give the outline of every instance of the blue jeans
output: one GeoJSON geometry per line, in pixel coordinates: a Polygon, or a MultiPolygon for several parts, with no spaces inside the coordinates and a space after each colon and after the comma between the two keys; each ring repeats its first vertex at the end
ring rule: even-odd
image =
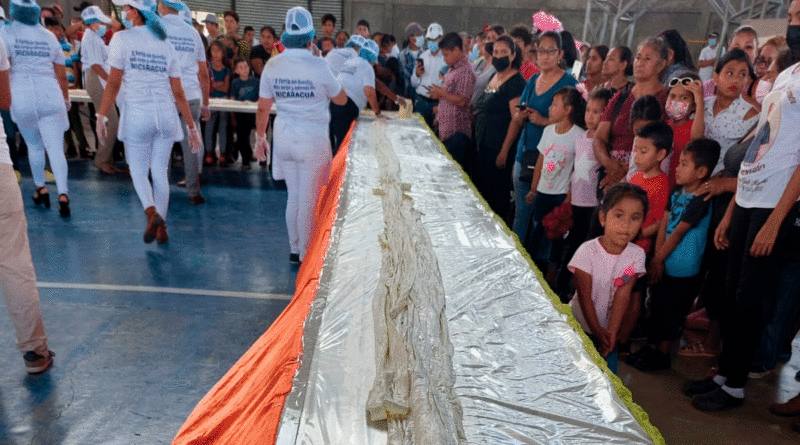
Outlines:
{"type": "MultiPolygon", "coordinates": [[[[788,336],[800,310],[800,262],[795,261],[787,263],[782,267],[773,307],[766,307],[765,312],[768,318],[767,324],[761,336],[760,344],[754,360],[753,366],[762,366],[770,370],[777,365],[778,357],[781,353],[784,346],[788,340],[788,336]]],[[[764,299],[766,304],[768,299],[764,299]]]]}
{"type": "Polygon", "coordinates": [[[542,221],[545,216],[562,204],[566,197],[566,194],[549,194],[538,192],[531,206],[531,217],[528,229],[528,235],[524,245],[534,261],[539,265],[546,264],[551,265],[550,256],[552,245],[552,241],[546,237],[542,221]]]}
{"type": "Polygon", "coordinates": [[[525,203],[525,196],[530,190],[531,183],[525,182],[518,180],[522,170],[522,166],[520,162],[515,161],[513,166],[512,175],[515,209],[514,220],[512,226],[512,230],[517,236],[523,246],[525,245],[529,222],[531,217],[532,205],[525,203]]]}

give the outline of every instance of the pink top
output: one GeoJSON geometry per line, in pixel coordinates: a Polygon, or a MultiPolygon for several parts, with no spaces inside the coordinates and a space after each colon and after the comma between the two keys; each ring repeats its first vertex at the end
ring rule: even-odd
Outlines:
{"type": "Polygon", "coordinates": [[[593,152],[593,138],[588,138],[588,131],[583,131],[577,135],[575,142],[575,154],[574,169],[571,180],[571,188],[572,194],[571,201],[572,205],[580,207],[596,207],[598,203],[597,197],[598,173],[600,165],[593,152]]]}

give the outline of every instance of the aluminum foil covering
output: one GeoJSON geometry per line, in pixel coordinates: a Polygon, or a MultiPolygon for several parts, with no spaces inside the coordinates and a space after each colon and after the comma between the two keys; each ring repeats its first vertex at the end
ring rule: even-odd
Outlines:
{"type": "MultiPolygon", "coordinates": [[[[585,351],[581,339],[551,303],[516,243],[480,200],[451,159],[442,153],[437,140],[418,120],[386,121],[386,133],[400,167],[399,176],[431,242],[445,292],[447,329],[453,349],[452,367],[455,378],[453,389],[463,411],[462,425],[468,444],[565,444],[588,443],[617,444],[653,443],[617,395],[610,380],[585,351]]],[[[372,303],[381,280],[382,249],[379,239],[386,225],[380,194],[380,169],[372,141],[373,118],[361,117],[353,133],[337,219],[322,274],[319,292],[305,327],[303,361],[283,411],[277,444],[333,444],[382,445],[389,443],[386,422],[370,422],[366,404],[376,376],[375,327],[372,303]]]]}

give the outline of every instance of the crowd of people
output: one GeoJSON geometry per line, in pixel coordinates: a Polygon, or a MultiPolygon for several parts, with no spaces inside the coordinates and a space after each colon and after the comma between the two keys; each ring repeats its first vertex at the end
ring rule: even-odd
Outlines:
{"type": "MultiPolygon", "coordinates": [[[[240,157],[243,170],[271,158],[273,178],[287,181],[286,219],[292,264],[303,261],[312,231],[316,199],[329,176],[331,160],[360,111],[369,106],[376,116],[410,102],[471,179],[493,212],[504,218],[557,294],[571,306],[576,317],[615,373],[620,356],[645,373],[670,368],[673,355],[718,357],[719,364],[704,380],[688,383],[684,390],[698,410],[720,410],[742,405],[747,378],[763,376],[783,360],[797,331],[800,308],[800,144],[800,0],[791,3],[786,35],[762,37],[750,26],[736,29],[724,49],[719,34],[712,32],[696,63],[681,34],[672,29],[644,39],[634,48],[577,42],[553,17],[510,29],[487,25],[475,35],[445,31],[440,24],[409,23],[402,37],[374,31],[361,19],[352,33],[337,29],[334,15],[321,16],[322,33],[317,35],[310,12],[300,7],[289,9],[280,35],[271,25],[256,31],[246,26],[240,36],[237,12],[223,12],[224,33],[216,13],[198,23],[180,0],[113,0],[123,10],[117,20],[85,1],[78,9],[81,17],[65,29],[61,8],[41,8],[32,0],[11,0],[10,21],[0,32],[0,72],[9,72],[7,86],[0,75],[0,99],[10,90],[10,112],[3,115],[9,150],[0,142],[0,187],[9,188],[18,152],[16,130],[26,145],[35,188],[33,203],[50,207],[45,180],[46,157],[55,178],[62,217],[70,216],[66,155],[87,155],[88,147],[76,106],[69,103],[68,88],[84,86],[91,97],[98,143],[94,164],[109,175],[120,172],[113,159],[120,145],[146,216],[144,242],[167,243],[166,219],[169,200],[168,168],[175,144],[180,142],[188,197],[192,205],[205,203],[200,188],[203,165],[229,165],[240,157]],[[211,97],[257,102],[257,114],[210,111],[211,97]],[[707,319],[708,335],[701,341],[679,344],[687,320],[707,319]],[[632,336],[647,338],[644,347],[630,351],[632,336]]],[[[30,370],[39,371],[51,359],[41,325],[30,322],[36,311],[19,316],[18,338],[30,370]]],[[[21,198],[1,210],[14,213],[14,223],[1,233],[22,246],[15,252],[17,264],[30,264],[21,198]]],[[[5,297],[31,301],[30,268],[5,297]]],[[[800,415],[800,396],[771,408],[777,414],[800,415]]]]}

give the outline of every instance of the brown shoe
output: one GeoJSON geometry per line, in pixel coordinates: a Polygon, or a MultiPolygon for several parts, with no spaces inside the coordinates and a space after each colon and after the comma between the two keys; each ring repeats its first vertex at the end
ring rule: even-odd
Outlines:
{"type": "Polygon", "coordinates": [[[790,399],[785,403],[779,404],[774,404],[769,407],[770,411],[774,414],[781,416],[793,416],[800,415],[800,393],[794,397],[790,399]]]}
{"type": "Polygon", "coordinates": [[[151,206],[144,210],[147,217],[147,224],[143,239],[145,243],[151,243],[155,240],[157,236],[157,232],[159,227],[165,224],[163,219],[157,212],[154,206],[151,206]]]}
{"type": "Polygon", "coordinates": [[[169,241],[169,237],[167,233],[166,226],[165,224],[160,224],[162,225],[159,225],[157,230],[156,239],[158,244],[165,244],[169,241]]]}
{"type": "Polygon", "coordinates": [[[206,200],[201,194],[197,194],[199,195],[192,196],[188,198],[190,203],[193,205],[197,205],[202,204],[206,202],[206,200]]]}

